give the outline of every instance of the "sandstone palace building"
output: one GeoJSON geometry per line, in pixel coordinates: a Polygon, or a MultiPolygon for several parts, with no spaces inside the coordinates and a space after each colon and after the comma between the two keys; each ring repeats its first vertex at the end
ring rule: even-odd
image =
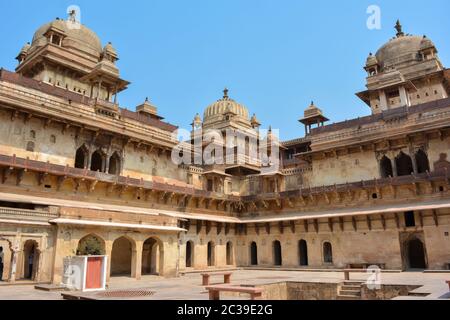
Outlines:
{"type": "MultiPolygon", "coordinates": [[[[36,31],[31,43],[26,44],[17,56],[18,64],[15,71],[0,70],[0,245],[4,253],[3,280],[12,282],[25,279],[41,282],[61,283],[64,273],[64,258],[79,255],[108,255],[108,280],[117,274],[139,279],[146,274],[174,277],[189,271],[240,267],[258,268],[336,269],[377,265],[383,269],[404,270],[419,269],[448,270],[450,261],[450,71],[441,64],[436,47],[428,37],[405,34],[398,22],[396,34],[374,54],[370,54],[364,67],[367,74],[366,89],[356,95],[370,108],[371,114],[365,117],[332,124],[313,102],[299,119],[306,136],[290,141],[278,141],[270,129],[265,140],[280,149],[277,170],[267,171],[261,161],[250,161],[247,155],[236,151],[234,164],[175,164],[170,155],[179,142],[172,133],[177,127],[164,121],[150,100],[146,100],[132,112],[120,106],[116,97],[131,84],[122,78],[116,65],[119,55],[111,43],[104,45],[93,31],[77,23],[73,16],[45,24],[36,31]]],[[[199,130],[244,130],[257,137],[262,127],[253,113],[231,98],[232,93],[225,90],[223,96],[194,118],[191,135],[184,143],[191,144],[199,130]]]]}

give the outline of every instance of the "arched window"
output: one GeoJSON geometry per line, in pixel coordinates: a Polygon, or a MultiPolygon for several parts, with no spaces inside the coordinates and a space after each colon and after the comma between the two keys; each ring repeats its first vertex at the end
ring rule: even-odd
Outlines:
{"type": "Polygon", "coordinates": [[[77,250],[76,254],[79,255],[104,255],[105,253],[105,245],[104,240],[97,236],[93,234],[91,234],[84,237],[79,241],[77,250]]]}
{"type": "Polygon", "coordinates": [[[333,259],[332,246],[330,242],[325,242],[323,245],[323,255],[324,263],[333,263],[333,259]]]}
{"type": "Polygon", "coordinates": [[[234,263],[233,250],[233,246],[232,242],[227,242],[226,249],[226,257],[227,265],[233,265],[234,263]]]}
{"type": "Polygon", "coordinates": [[[103,168],[104,158],[100,151],[96,150],[92,155],[91,162],[91,171],[96,171],[103,172],[103,168]]]}
{"type": "Polygon", "coordinates": [[[417,152],[415,155],[417,166],[418,173],[425,173],[430,171],[430,167],[428,158],[426,153],[421,149],[417,151],[417,152]]]}
{"type": "Polygon", "coordinates": [[[403,152],[399,152],[401,153],[396,157],[396,162],[397,172],[398,176],[405,176],[410,175],[414,172],[411,158],[403,152]]]}
{"type": "Polygon", "coordinates": [[[307,246],[307,242],[304,240],[300,240],[299,243],[299,249],[298,247],[299,253],[299,262],[300,266],[308,266],[308,257],[307,246]]]}
{"type": "Polygon", "coordinates": [[[381,176],[383,178],[393,177],[393,172],[392,163],[390,159],[387,156],[383,156],[383,157],[380,162],[381,176]]]}
{"type": "Polygon", "coordinates": [[[274,265],[277,266],[281,266],[282,264],[282,252],[281,245],[280,241],[277,240],[273,242],[273,253],[274,265]]]}
{"type": "Polygon", "coordinates": [[[120,175],[121,165],[121,161],[119,156],[116,151],[114,154],[110,157],[109,166],[109,171],[108,169],[109,174],[118,175],[120,175]]]}
{"type": "Polygon", "coordinates": [[[75,160],[75,168],[84,169],[87,167],[88,161],[88,152],[84,146],[82,146],[77,150],[75,160]]]}
{"type": "Polygon", "coordinates": [[[30,137],[31,139],[35,139],[36,137],[36,132],[33,130],[31,130],[30,133],[30,137]]]}

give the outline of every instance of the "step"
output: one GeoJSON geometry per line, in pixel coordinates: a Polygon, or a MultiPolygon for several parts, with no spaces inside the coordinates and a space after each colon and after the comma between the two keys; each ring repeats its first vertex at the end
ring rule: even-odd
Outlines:
{"type": "Polygon", "coordinates": [[[361,297],[352,296],[344,295],[340,295],[340,293],[337,297],[337,300],[361,300],[361,297]]]}
{"type": "Polygon", "coordinates": [[[341,288],[343,290],[356,290],[360,291],[361,290],[361,286],[359,285],[342,285],[341,288]]]}
{"type": "Polygon", "coordinates": [[[362,281],[350,281],[352,280],[348,281],[347,280],[343,282],[343,285],[350,285],[357,286],[361,286],[366,282],[362,281]]]}
{"type": "Polygon", "coordinates": [[[49,284],[44,284],[40,285],[35,285],[34,289],[38,290],[51,292],[60,291],[66,291],[67,289],[65,286],[49,284]]]}
{"type": "Polygon", "coordinates": [[[360,297],[361,295],[361,290],[344,290],[346,289],[342,290],[342,288],[339,292],[340,295],[349,296],[355,296],[360,297]]]}

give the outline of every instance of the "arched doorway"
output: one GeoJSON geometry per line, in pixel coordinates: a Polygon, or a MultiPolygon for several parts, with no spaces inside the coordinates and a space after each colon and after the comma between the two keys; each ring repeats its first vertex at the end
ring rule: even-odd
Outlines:
{"type": "Polygon", "coordinates": [[[282,252],[281,245],[280,241],[277,240],[273,242],[273,257],[274,265],[277,266],[282,266],[282,252]]]}
{"type": "Polygon", "coordinates": [[[90,170],[92,171],[96,171],[103,172],[104,170],[104,157],[101,152],[97,150],[92,154],[91,161],[91,165],[90,170]]]}
{"type": "Polygon", "coordinates": [[[215,244],[212,242],[208,242],[207,249],[207,262],[208,266],[215,266],[215,244]]]}
{"type": "Polygon", "coordinates": [[[87,168],[88,164],[88,152],[85,146],[81,146],[76,152],[75,163],[75,168],[83,169],[87,168]]]}
{"type": "Polygon", "coordinates": [[[110,157],[108,173],[114,175],[120,175],[121,165],[121,161],[120,156],[116,153],[118,152],[114,152],[114,154],[110,157]]]}
{"type": "Polygon", "coordinates": [[[415,157],[417,165],[417,169],[418,173],[425,173],[430,171],[430,167],[428,157],[426,153],[421,149],[416,152],[415,157]]]}
{"type": "Polygon", "coordinates": [[[133,244],[128,238],[124,237],[120,237],[114,241],[112,248],[111,259],[111,276],[131,276],[132,272],[131,268],[132,264],[132,256],[133,244]]]}
{"type": "Polygon", "coordinates": [[[83,256],[94,255],[105,255],[105,243],[103,239],[98,236],[93,234],[89,234],[81,239],[79,241],[76,254],[79,255],[83,256]]]}
{"type": "Polygon", "coordinates": [[[250,246],[250,263],[253,267],[254,266],[258,265],[258,261],[257,246],[256,242],[252,242],[250,246]]]}
{"type": "Polygon", "coordinates": [[[23,250],[23,277],[21,278],[28,279],[34,281],[38,272],[39,258],[38,243],[33,240],[27,240],[24,245],[23,250]]]}
{"type": "Polygon", "coordinates": [[[227,265],[233,265],[234,263],[233,246],[232,242],[227,242],[226,249],[226,259],[227,265]]]}
{"type": "Polygon", "coordinates": [[[162,271],[162,246],[159,240],[155,238],[150,238],[145,241],[143,245],[142,262],[142,275],[161,275],[162,271]]]}
{"type": "Polygon", "coordinates": [[[386,156],[383,156],[383,157],[380,162],[380,166],[381,176],[383,178],[393,177],[393,172],[392,163],[390,159],[386,156]]]}
{"type": "Polygon", "coordinates": [[[417,239],[413,239],[408,242],[407,247],[408,256],[409,268],[414,269],[426,269],[426,263],[424,246],[421,240],[417,239]]]}
{"type": "Polygon", "coordinates": [[[327,264],[333,263],[333,259],[332,246],[330,242],[325,242],[323,245],[323,257],[324,263],[329,263],[327,264]]]}
{"type": "Polygon", "coordinates": [[[188,241],[186,244],[186,267],[189,268],[193,266],[193,243],[192,241],[188,241]]]}
{"type": "Polygon", "coordinates": [[[397,175],[400,176],[405,176],[410,175],[415,172],[414,171],[412,162],[411,157],[402,152],[400,152],[400,153],[396,158],[397,175]]]}
{"type": "Polygon", "coordinates": [[[304,240],[300,240],[298,250],[299,248],[299,262],[300,266],[308,266],[308,257],[307,246],[307,242],[304,240]]]}

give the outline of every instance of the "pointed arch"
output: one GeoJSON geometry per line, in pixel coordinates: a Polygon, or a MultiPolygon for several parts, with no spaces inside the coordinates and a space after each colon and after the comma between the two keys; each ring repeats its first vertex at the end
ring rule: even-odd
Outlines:
{"type": "Polygon", "coordinates": [[[417,170],[419,174],[422,173],[430,172],[430,166],[428,157],[426,153],[421,149],[420,149],[416,152],[415,157],[417,165],[417,170]]]}
{"type": "Polygon", "coordinates": [[[150,237],[145,241],[143,245],[142,260],[142,275],[162,275],[163,273],[164,257],[163,244],[158,238],[154,237],[150,237]]]}
{"type": "Polygon", "coordinates": [[[330,242],[324,242],[323,245],[323,259],[324,263],[333,263],[333,257],[332,246],[330,242]]]}
{"type": "Polygon", "coordinates": [[[393,171],[391,159],[389,159],[385,154],[380,161],[380,167],[381,177],[384,178],[394,177],[393,171]]]}
{"type": "Polygon", "coordinates": [[[81,256],[86,255],[104,255],[105,253],[105,243],[104,239],[99,236],[95,234],[92,233],[85,236],[79,240],[77,248],[76,254],[81,256]]]}
{"type": "Polygon", "coordinates": [[[132,267],[135,256],[133,253],[136,247],[135,241],[131,238],[127,236],[123,236],[116,239],[113,243],[111,254],[111,275],[115,275],[132,276],[133,272],[132,267]]]}
{"type": "Polygon", "coordinates": [[[81,147],[77,149],[75,157],[75,168],[84,169],[88,167],[88,163],[89,153],[88,148],[84,145],[81,146],[81,147]]]}
{"type": "Polygon", "coordinates": [[[91,159],[91,163],[90,170],[93,171],[100,172],[104,172],[105,159],[105,155],[99,150],[97,150],[92,154],[91,159]]]}
{"type": "Polygon", "coordinates": [[[109,164],[108,173],[114,175],[120,175],[121,171],[121,158],[117,152],[114,152],[112,156],[110,157],[109,164]]]}
{"type": "Polygon", "coordinates": [[[413,165],[411,157],[404,153],[405,152],[400,152],[396,159],[397,175],[400,176],[405,176],[410,175],[414,173],[413,165]]]}

